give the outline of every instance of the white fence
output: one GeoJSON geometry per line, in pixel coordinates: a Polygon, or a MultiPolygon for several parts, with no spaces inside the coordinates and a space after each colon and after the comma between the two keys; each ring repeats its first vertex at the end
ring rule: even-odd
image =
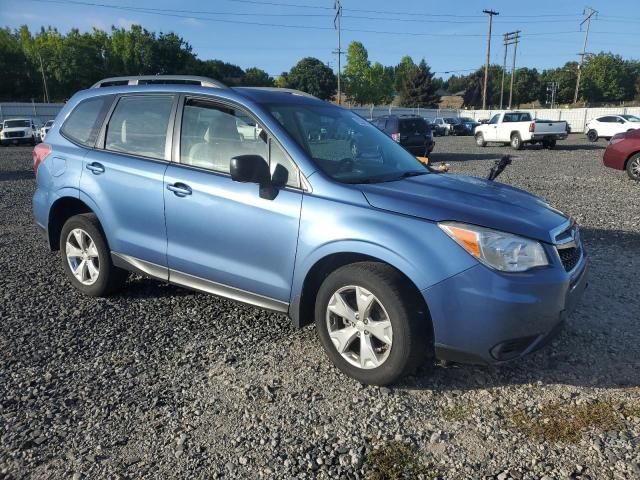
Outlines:
{"type": "Polygon", "coordinates": [[[35,120],[38,123],[44,123],[49,120],[53,120],[65,104],[41,103],[4,103],[0,102],[0,121],[13,118],[27,118],[35,120]]]}
{"type": "MultiPolygon", "coordinates": [[[[545,120],[566,121],[573,132],[583,132],[585,124],[594,117],[605,115],[632,114],[640,117],[640,107],[611,107],[607,108],[583,108],[561,109],[522,109],[517,111],[525,111],[530,113],[532,117],[545,120]]],[[[477,120],[488,119],[494,114],[504,110],[496,110],[436,109],[410,108],[390,106],[377,106],[375,107],[353,107],[351,110],[366,118],[370,119],[389,114],[404,115],[418,115],[431,120],[437,117],[469,117],[477,120]]]]}

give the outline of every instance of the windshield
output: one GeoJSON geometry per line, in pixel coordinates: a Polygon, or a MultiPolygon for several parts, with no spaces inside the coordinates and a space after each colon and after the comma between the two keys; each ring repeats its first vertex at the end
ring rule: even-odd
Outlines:
{"type": "Polygon", "coordinates": [[[30,125],[30,121],[26,120],[8,120],[4,122],[4,127],[7,128],[25,127],[29,127],[30,125]]]}
{"type": "Polygon", "coordinates": [[[476,122],[472,119],[467,117],[461,117],[460,120],[465,123],[474,123],[476,122]]]}
{"type": "Polygon", "coordinates": [[[640,118],[633,115],[621,115],[624,119],[630,122],[640,122],[640,118]]]}
{"type": "Polygon", "coordinates": [[[47,121],[45,125],[45,127],[51,127],[53,125],[54,121],[52,120],[48,121],[47,121]]]}
{"type": "Polygon", "coordinates": [[[348,110],[330,105],[314,104],[295,105],[289,104],[271,104],[266,106],[275,119],[282,125],[296,142],[310,155],[321,170],[337,181],[345,183],[373,183],[397,180],[410,176],[430,173],[427,169],[412,155],[384,133],[364,119],[348,110]]]}
{"type": "Polygon", "coordinates": [[[444,118],[444,122],[449,124],[453,124],[457,123],[457,119],[453,118],[444,118]]]}

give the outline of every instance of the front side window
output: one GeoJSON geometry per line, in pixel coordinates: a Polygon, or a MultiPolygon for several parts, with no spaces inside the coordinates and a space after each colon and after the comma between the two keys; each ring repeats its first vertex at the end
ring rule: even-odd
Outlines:
{"type": "Polygon", "coordinates": [[[112,151],[162,160],[166,159],[165,151],[167,136],[167,131],[175,96],[169,95],[139,95],[137,96],[125,96],[120,99],[108,123],[105,144],[105,149],[112,151]]]}
{"type": "Polygon", "coordinates": [[[493,116],[489,122],[489,124],[497,124],[499,120],[500,116],[500,114],[497,114],[493,116]]]}
{"type": "MultiPolygon", "coordinates": [[[[300,182],[298,169],[281,147],[272,139],[255,119],[242,110],[198,99],[189,99],[184,106],[180,142],[180,163],[229,174],[231,158],[242,155],[259,155],[269,164],[273,182],[279,186],[300,187],[300,182]]],[[[323,134],[319,130],[318,135],[323,134]]]]}
{"type": "Polygon", "coordinates": [[[348,183],[370,183],[397,180],[410,176],[429,173],[415,157],[378,129],[361,117],[345,109],[322,103],[306,103],[304,104],[269,104],[265,105],[276,120],[280,122],[290,135],[308,154],[323,172],[339,182],[348,183]]]}
{"type": "Polygon", "coordinates": [[[87,147],[93,147],[98,135],[103,121],[108,109],[112,103],[113,97],[107,95],[90,98],[79,103],[66,119],[60,131],[62,135],[74,142],[87,147]]]}

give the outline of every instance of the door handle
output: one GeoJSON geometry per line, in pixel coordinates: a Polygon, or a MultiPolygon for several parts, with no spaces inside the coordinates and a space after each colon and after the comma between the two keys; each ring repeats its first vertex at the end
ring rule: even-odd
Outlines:
{"type": "Polygon", "coordinates": [[[105,172],[105,169],[103,165],[97,162],[93,162],[91,163],[86,165],[86,168],[92,172],[93,173],[97,175],[105,172]]]}
{"type": "Polygon", "coordinates": [[[187,196],[192,194],[192,189],[187,185],[178,181],[177,183],[167,185],[168,190],[173,192],[176,196],[183,197],[187,196]]]}

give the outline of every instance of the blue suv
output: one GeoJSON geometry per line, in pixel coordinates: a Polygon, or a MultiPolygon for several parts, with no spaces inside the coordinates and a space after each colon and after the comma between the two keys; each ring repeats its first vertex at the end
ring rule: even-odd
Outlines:
{"type": "Polygon", "coordinates": [[[89,296],[110,295],[125,283],[129,271],[287,314],[299,328],[314,322],[322,345],[337,367],[363,384],[391,384],[430,358],[485,364],[514,360],[536,349],[552,337],[586,288],[586,258],[576,224],[541,198],[494,181],[436,172],[418,162],[409,152],[359,115],[301,92],[268,88],[229,88],[213,80],[196,77],[135,77],[108,79],[74,95],[59,114],[45,141],[33,149],[37,184],[32,211],[52,250],[59,250],[69,282],[89,296]],[[362,148],[352,148],[355,137],[362,148]]]}

